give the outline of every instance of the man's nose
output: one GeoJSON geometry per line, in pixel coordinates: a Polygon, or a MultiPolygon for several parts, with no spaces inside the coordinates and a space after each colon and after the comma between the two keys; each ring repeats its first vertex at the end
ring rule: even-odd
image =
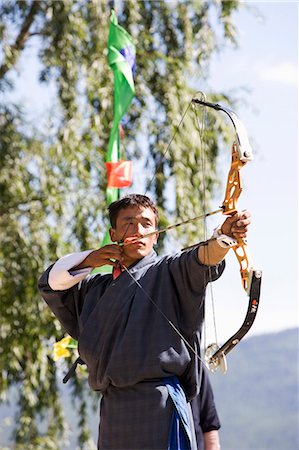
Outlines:
{"type": "Polygon", "coordinates": [[[135,223],[134,226],[134,234],[139,234],[137,235],[142,236],[144,233],[144,229],[141,223],[135,223]]]}

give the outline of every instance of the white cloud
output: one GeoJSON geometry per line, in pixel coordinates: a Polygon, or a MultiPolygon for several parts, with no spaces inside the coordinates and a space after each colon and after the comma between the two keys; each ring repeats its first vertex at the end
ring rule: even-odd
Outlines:
{"type": "Polygon", "coordinates": [[[259,74],[261,81],[274,82],[283,83],[289,85],[297,85],[298,81],[298,68],[296,64],[292,63],[279,63],[274,65],[261,68],[259,74]]]}

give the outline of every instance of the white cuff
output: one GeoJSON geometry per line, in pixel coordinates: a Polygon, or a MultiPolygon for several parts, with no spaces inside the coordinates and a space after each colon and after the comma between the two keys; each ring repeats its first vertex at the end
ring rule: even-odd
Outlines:
{"type": "Polygon", "coordinates": [[[81,252],[73,253],[65,256],[59,259],[54,265],[49,273],[49,277],[48,281],[49,285],[52,290],[60,291],[68,289],[72,287],[78,283],[86,277],[92,270],[92,268],[87,268],[79,269],[74,271],[70,271],[71,268],[76,266],[85,260],[85,258],[94,250],[89,250],[81,252]]]}
{"type": "Polygon", "coordinates": [[[239,243],[235,239],[227,235],[221,233],[221,225],[219,225],[214,231],[212,237],[212,238],[216,239],[218,244],[223,248],[227,248],[236,246],[239,243]]]}

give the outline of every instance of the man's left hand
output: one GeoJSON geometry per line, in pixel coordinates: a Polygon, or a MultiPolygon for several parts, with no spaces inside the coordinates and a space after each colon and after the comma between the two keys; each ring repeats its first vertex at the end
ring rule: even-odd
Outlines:
{"type": "Polygon", "coordinates": [[[221,226],[221,230],[223,234],[233,237],[235,239],[246,238],[247,236],[248,228],[251,222],[250,218],[251,216],[250,211],[244,211],[240,212],[237,212],[233,215],[228,217],[221,226]]]}

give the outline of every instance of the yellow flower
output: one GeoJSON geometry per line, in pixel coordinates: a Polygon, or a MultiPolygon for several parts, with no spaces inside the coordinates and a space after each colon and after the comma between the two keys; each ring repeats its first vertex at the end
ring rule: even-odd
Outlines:
{"type": "Polygon", "coordinates": [[[61,340],[55,343],[54,342],[54,347],[53,358],[55,362],[61,358],[71,357],[71,352],[67,349],[70,348],[75,348],[74,344],[74,340],[70,336],[66,336],[61,340]]]}
{"type": "Polygon", "coordinates": [[[58,346],[56,347],[54,347],[53,358],[55,362],[60,359],[63,358],[70,357],[71,355],[70,351],[68,349],[58,346]]]}

